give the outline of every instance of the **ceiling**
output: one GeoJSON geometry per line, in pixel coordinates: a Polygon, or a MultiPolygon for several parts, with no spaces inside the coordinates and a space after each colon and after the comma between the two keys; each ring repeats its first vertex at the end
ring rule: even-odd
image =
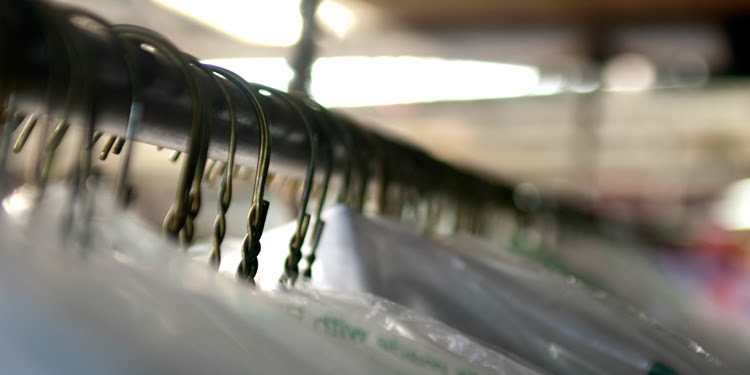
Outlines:
{"type": "Polygon", "coordinates": [[[482,27],[489,27],[507,24],[547,24],[551,23],[600,24],[608,24],[620,22],[650,22],[712,20],[721,19],[737,13],[750,11],[750,2],[743,0],[605,0],[598,1],[586,0],[531,0],[519,1],[473,0],[456,1],[448,0],[367,0],[373,5],[408,25],[433,28],[482,27]]]}
{"type": "MultiPolygon", "coordinates": [[[[713,84],[710,88],[675,88],[633,93],[605,93],[597,97],[594,110],[600,112],[600,120],[589,137],[577,125],[584,96],[568,94],[530,98],[352,108],[347,111],[367,123],[417,143],[439,157],[505,180],[530,181],[555,192],[592,192],[615,199],[676,201],[685,197],[708,197],[731,180],[750,174],[750,153],[742,146],[750,142],[750,129],[745,125],[750,115],[750,83],[729,82],[713,84]]],[[[442,1],[398,0],[342,2],[380,15],[345,39],[326,38],[321,41],[321,56],[371,55],[410,55],[520,63],[555,71],[581,55],[583,40],[578,26],[599,23],[665,21],[647,27],[615,26],[612,41],[623,51],[639,53],[655,61],[658,74],[669,76],[675,56],[696,56],[709,67],[719,66],[728,58],[721,34],[712,22],[740,11],[750,11],[750,2],[743,0],[627,0],[605,1],[569,0],[528,0],[520,2],[486,0],[442,1]]],[[[162,32],[183,49],[201,58],[290,56],[291,49],[246,44],[145,0],[66,0],[101,15],[115,23],[136,23],[162,32]]]]}

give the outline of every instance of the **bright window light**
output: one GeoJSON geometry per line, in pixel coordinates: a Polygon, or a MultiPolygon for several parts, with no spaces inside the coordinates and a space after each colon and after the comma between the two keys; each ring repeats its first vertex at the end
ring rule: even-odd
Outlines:
{"type": "MultiPolygon", "coordinates": [[[[405,56],[391,57],[371,57],[354,56],[322,58],[313,65],[311,93],[316,100],[327,107],[356,107],[425,102],[477,100],[551,94],[550,87],[542,87],[538,70],[534,67],[490,62],[405,56]]],[[[205,62],[225,67],[234,71],[249,81],[261,83],[284,90],[293,74],[283,59],[249,59],[210,60],[205,62]]]]}
{"type": "MultiPolygon", "coordinates": [[[[156,3],[244,42],[255,44],[284,47],[294,45],[299,39],[302,26],[302,22],[299,12],[299,0],[190,0],[151,0],[156,3]]],[[[345,35],[355,22],[355,15],[347,8],[337,3],[329,1],[323,1],[319,6],[318,18],[323,25],[339,36],[345,35]]]]}

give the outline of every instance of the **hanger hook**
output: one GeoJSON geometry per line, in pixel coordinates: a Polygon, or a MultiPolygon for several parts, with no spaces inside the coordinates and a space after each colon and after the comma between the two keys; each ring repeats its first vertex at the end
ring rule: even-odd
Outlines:
{"type": "MultiPolygon", "coordinates": [[[[85,130],[83,136],[84,147],[79,162],[79,191],[83,191],[86,189],[85,184],[91,172],[92,162],[93,137],[95,130],[98,112],[96,99],[97,83],[94,79],[97,75],[92,65],[96,64],[95,60],[90,52],[89,48],[85,48],[85,44],[81,42],[77,38],[73,38],[75,45],[79,51],[80,55],[79,63],[81,67],[83,80],[80,84],[84,87],[82,91],[89,94],[82,97],[86,100],[84,115],[86,119],[85,130]]],[[[62,13],[66,15],[69,27],[74,25],[74,17],[82,17],[95,22],[117,43],[120,48],[121,52],[124,52],[119,40],[111,29],[109,23],[105,20],[96,15],[81,9],[69,6],[60,7],[62,13]]]]}
{"type": "Polygon", "coordinates": [[[342,185],[337,198],[337,202],[345,204],[352,208],[356,208],[357,192],[355,189],[359,186],[354,180],[357,178],[362,179],[361,161],[357,147],[360,140],[359,129],[348,120],[340,115],[337,115],[334,122],[340,131],[344,136],[345,144],[347,152],[347,159],[349,163],[348,168],[345,169],[345,173],[342,185]]]}
{"type": "MultiPolygon", "coordinates": [[[[132,186],[128,183],[130,164],[132,158],[133,148],[133,140],[143,118],[144,103],[142,95],[142,77],[135,64],[132,60],[134,53],[132,44],[124,43],[120,37],[118,32],[110,28],[122,50],[127,69],[130,76],[131,84],[131,104],[124,138],[127,143],[125,147],[125,153],[121,160],[116,182],[116,187],[115,196],[122,207],[127,207],[130,203],[132,199],[132,186]]],[[[92,144],[96,143],[102,133],[95,133],[92,140],[92,144]]]]}
{"type": "Polygon", "coordinates": [[[256,177],[254,183],[252,203],[248,215],[247,233],[243,239],[242,248],[242,260],[237,269],[237,278],[252,284],[258,268],[258,256],[261,250],[260,238],[263,232],[270,203],[264,199],[264,192],[267,179],[271,153],[270,134],[270,126],[260,102],[254,92],[257,89],[238,75],[226,69],[214,66],[209,66],[213,71],[231,82],[239,88],[253,107],[258,121],[260,143],[256,168],[256,177]]]}
{"type": "Polygon", "coordinates": [[[333,118],[332,124],[337,128],[339,134],[342,134],[344,141],[347,156],[348,166],[344,170],[341,186],[336,199],[337,203],[347,203],[347,195],[351,188],[351,178],[353,170],[356,168],[354,153],[355,145],[349,127],[342,123],[342,120],[337,116],[332,116],[333,118]]]}
{"type": "Polygon", "coordinates": [[[71,192],[72,197],[69,201],[66,213],[67,219],[62,220],[63,239],[68,239],[73,233],[82,249],[87,249],[90,232],[90,219],[93,215],[93,195],[87,194],[86,184],[91,174],[91,135],[94,131],[97,117],[96,97],[97,85],[93,59],[89,50],[74,30],[74,17],[86,17],[98,21],[96,16],[72,7],[63,7],[56,12],[42,4],[37,4],[42,17],[51,24],[59,35],[69,58],[71,79],[69,85],[62,117],[43,150],[44,156],[38,174],[38,183],[41,192],[45,188],[55,153],[70,125],[68,119],[72,109],[74,93],[77,92],[83,108],[84,128],[82,143],[83,147],[79,152],[72,176],[73,182],[71,192]],[[75,210],[78,203],[79,210],[75,210]]]}
{"type": "Polygon", "coordinates": [[[300,117],[307,132],[310,146],[310,155],[307,167],[297,221],[297,226],[289,245],[289,254],[285,261],[284,273],[280,280],[283,284],[290,285],[294,285],[299,275],[299,263],[302,258],[301,248],[304,243],[310,220],[310,216],[307,212],[315,174],[315,168],[317,163],[319,139],[317,129],[313,127],[308,119],[304,114],[299,105],[286,96],[282,92],[282,95],[300,117]]]}
{"type": "MultiPolygon", "coordinates": [[[[117,49],[121,52],[131,83],[131,104],[124,138],[116,138],[118,141],[115,147],[115,153],[119,154],[127,140],[131,140],[128,144],[118,170],[115,195],[117,201],[125,208],[129,202],[131,197],[130,188],[127,183],[127,179],[132,151],[132,140],[142,119],[143,107],[141,78],[132,60],[133,52],[133,45],[123,42],[117,30],[113,29],[111,24],[101,17],[79,8],[65,5],[62,11],[70,17],[84,17],[100,26],[113,41],[117,49]]],[[[93,120],[84,135],[84,140],[87,144],[84,157],[86,168],[82,175],[86,176],[89,172],[92,151],[95,144],[102,134],[94,129],[94,122],[93,120]]],[[[92,108],[91,118],[96,108],[92,108]]]]}
{"type": "Polygon", "coordinates": [[[371,145],[373,146],[375,156],[374,160],[375,164],[375,178],[378,183],[378,188],[376,200],[377,213],[382,214],[384,211],[385,202],[387,198],[387,192],[389,180],[388,172],[386,164],[386,153],[384,150],[385,145],[382,137],[375,133],[369,132],[367,134],[371,145]]]}
{"type": "MultiPolygon", "coordinates": [[[[365,204],[370,172],[369,167],[369,159],[362,154],[362,150],[360,148],[354,157],[359,163],[357,168],[359,176],[358,184],[354,184],[350,196],[350,205],[359,212],[362,212],[365,204]]],[[[370,136],[368,131],[352,126],[352,129],[356,129],[358,140],[362,145],[365,143],[370,143],[370,136]]]]}
{"type": "Polygon", "coordinates": [[[221,262],[221,245],[224,239],[226,232],[226,217],[232,198],[232,188],[234,176],[234,164],[237,140],[236,135],[236,121],[237,117],[234,104],[224,84],[225,81],[232,81],[223,75],[220,69],[214,66],[205,65],[205,69],[211,72],[225,98],[230,122],[228,151],[226,165],[219,187],[217,206],[217,215],[214,222],[213,241],[213,247],[209,257],[209,262],[214,268],[218,269],[221,262]]]}
{"type": "MultiPolygon", "coordinates": [[[[45,3],[35,3],[36,10],[44,21],[52,27],[45,28],[47,40],[50,47],[54,45],[53,38],[58,39],[67,58],[70,81],[66,83],[66,94],[62,109],[62,113],[55,129],[47,141],[43,135],[39,140],[41,145],[38,149],[37,162],[34,178],[41,195],[45,189],[56,151],[69,127],[68,121],[74,105],[88,87],[86,75],[90,75],[90,62],[82,55],[81,43],[77,43],[76,34],[71,32],[71,25],[68,21],[68,15],[51,9],[45,3]],[[80,61],[80,64],[73,64],[74,61],[80,61]]],[[[33,129],[37,121],[27,121],[14,147],[14,152],[20,152],[33,129]]],[[[52,84],[50,83],[48,102],[47,121],[51,120],[52,110],[52,84]]],[[[54,82],[55,73],[50,73],[50,81],[54,82]]],[[[89,100],[93,100],[92,96],[89,100]]]]}
{"type": "MultiPolygon", "coordinates": [[[[194,222],[201,208],[202,198],[201,190],[206,163],[210,138],[210,131],[213,127],[213,122],[212,117],[213,109],[207,95],[201,94],[201,104],[203,109],[201,119],[203,123],[203,133],[200,139],[200,147],[198,153],[198,160],[197,164],[188,195],[188,214],[186,220],[184,229],[180,232],[180,242],[184,250],[194,237],[194,222]]],[[[196,67],[200,71],[210,77],[214,77],[213,72],[207,69],[194,57],[188,54],[184,54],[192,66],[196,67]]],[[[213,82],[221,88],[220,83],[214,79],[213,82]]],[[[198,83],[199,89],[203,88],[198,83]]],[[[195,74],[197,72],[190,70],[195,74]]]]}
{"type": "Polygon", "coordinates": [[[271,93],[277,96],[288,105],[299,117],[307,132],[310,146],[310,157],[308,161],[303,190],[297,220],[297,226],[290,242],[289,249],[289,254],[285,261],[284,268],[284,273],[280,279],[283,284],[294,285],[299,274],[298,264],[302,257],[301,248],[304,242],[310,219],[307,209],[314,179],[315,168],[318,151],[318,136],[299,106],[290,96],[279,90],[264,85],[253,83],[253,86],[271,93]]]}
{"type": "Polygon", "coordinates": [[[44,118],[45,126],[43,126],[44,132],[39,138],[39,146],[37,150],[35,162],[31,163],[33,170],[32,180],[38,189],[38,197],[40,197],[44,189],[46,177],[43,172],[50,169],[53,158],[55,147],[46,145],[47,122],[49,122],[54,108],[53,103],[54,87],[63,87],[66,91],[62,112],[63,124],[67,124],[67,119],[77,94],[73,84],[82,70],[74,68],[70,62],[77,60],[72,57],[73,49],[68,38],[63,37],[67,30],[65,18],[58,12],[52,11],[46,4],[33,2],[32,6],[46,25],[50,25],[54,27],[44,27],[42,31],[48,47],[50,56],[66,55],[67,59],[50,59],[50,70],[46,101],[47,111],[44,117],[31,113],[18,125],[22,128],[21,132],[12,148],[14,153],[20,153],[40,118],[44,118]],[[69,81],[60,80],[66,74],[62,71],[68,71],[69,81]],[[58,85],[58,81],[65,81],[58,85]]]}
{"type": "Polygon", "coordinates": [[[315,223],[310,240],[310,251],[306,259],[307,263],[306,267],[303,271],[303,277],[310,279],[312,276],[312,268],[313,264],[316,259],[316,252],[325,226],[325,222],[321,217],[329,188],[332,173],[334,156],[333,147],[328,136],[331,134],[326,131],[325,126],[330,124],[331,117],[325,108],[308,98],[303,98],[303,104],[309,109],[314,111],[313,122],[316,126],[317,130],[321,132],[329,142],[323,149],[325,150],[324,178],[321,196],[315,214],[315,223]]]}
{"type": "Polygon", "coordinates": [[[202,89],[197,83],[193,76],[190,59],[165,38],[154,31],[133,25],[115,25],[111,27],[121,38],[138,43],[150,45],[170,60],[181,72],[188,88],[192,106],[192,116],[187,151],[188,156],[184,162],[176,191],[176,195],[172,206],[166,215],[163,226],[165,233],[175,237],[179,235],[186,226],[190,212],[190,202],[191,185],[194,180],[200,159],[200,151],[206,139],[204,128],[206,124],[204,118],[206,111],[202,89]]]}

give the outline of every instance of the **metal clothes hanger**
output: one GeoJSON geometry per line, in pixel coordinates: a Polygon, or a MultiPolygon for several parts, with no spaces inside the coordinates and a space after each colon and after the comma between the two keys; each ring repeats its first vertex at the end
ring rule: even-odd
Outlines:
{"type": "MultiPolygon", "coordinates": [[[[34,3],[34,8],[46,25],[52,25],[44,28],[45,38],[50,49],[51,61],[60,61],[60,64],[50,64],[56,69],[63,65],[60,71],[51,72],[48,90],[49,97],[47,103],[48,107],[45,124],[51,121],[54,111],[54,104],[51,99],[56,82],[56,78],[63,75],[62,70],[67,69],[71,81],[61,83],[65,88],[66,93],[61,112],[54,130],[48,140],[43,133],[39,138],[40,146],[37,151],[37,161],[31,164],[36,166],[34,178],[41,195],[45,189],[56,151],[69,127],[69,119],[76,103],[86,100],[92,100],[92,95],[81,100],[81,96],[93,89],[88,82],[92,77],[92,68],[89,61],[79,64],[69,63],[84,58],[87,52],[71,29],[73,27],[69,21],[70,14],[53,11],[45,3],[34,3]],[[65,58],[53,59],[57,56],[65,56],[65,58]]],[[[21,132],[13,148],[16,154],[22,150],[32,131],[39,122],[34,117],[25,122],[21,132]]],[[[94,121],[93,107],[90,113],[83,114],[94,121]]],[[[68,8],[68,12],[72,12],[72,8],[68,8]]]]}
{"type": "MultiPolygon", "coordinates": [[[[247,232],[243,239],[241,252],[242,260],[237,269],[237,278],[254,285],[254,278],[258,269],[258,256],[261,250],[260,239],[263,232],[270,203],[264,199],[264,192],[268,175],[271,151],[270,146],[270,125],[256,95],[257,88],[252,86],[238,75],[226,69],[214,66],[207,66],[207,68],[234,84],[244,95],[253,107],[258,122],[260,143],[258,154],[252,202],[248,215],[247,232]]],[[[209,259],[217,268],[220,261],[220,248],[215,244],[209,259]]],[[[227,171],[234,169],[227,167],[227,171]]]]}
{"type": "MultiPolygon", "coordinates": [[[[204,125],[202,128],[204,132],[201,136],[200,145],[198,152],[198,160],[188,196],[189,202],[189,210],[184,230],[180,234],[180,241],[183,245],[183,249],[186,249],[188,244],[192,242],[194,235],[194,222],[200,210],[202,201],[202,196],[201,192],[204,173],[206,169],[207,157],[210,138],[210,131],[213,126],[213,122],[211,114],[213,109],[207,95],[202,95],[202,99],[203,109],[201,119],[204,125]]],[[[203,65],[194,57],[186,54],[191,65],[198,70],[191,70],[192,74],[201,73],[213,77],[213,73],[204,69],[203,65]]],[[[220,87],[222,86],[213,78],[210,82],[220,87]]],[[[199,89],[202,86],[198,85],[199,89]]]]}
{"type": "Polygon", "coordinates": [[[352,122],[347,119],[342,119],[343,127],[348,128],[352,141],[352,146],[350,157],[352,161],[352,171],[353,181],[347,193],[346,203],[350,207],[358,212],[362,212],[368,180],[369,170],[369,161],[365,155],[363,155],[361,147],[364,145],[365,137],[362,130],[356,127],[352,122]]]}
{"type": "MultiPolygon", "coordinates": [[[[360,149],[359,156],[360,164],[358,168],[360,172],[358,184],[354,185],[355,191],[352,203],[354,209],[361,213],[363,212],[365,203],[367,196],[367,191],[370,174],[370,160],[360,149]]],[[[369,139],[366,132],[360,131],[359,135],[360,145],[367,143],[369,147],[369,139]]]]}
{"type": "Polygon", "coordinates": [[[410,194],[408,182],[412,177],[412,173],[416,168],[412,155],[408,153],[403,145],[396,145],[394,153],[399,156],[393,170],[397,175],[397,184],[396,195],[392,200],[393,216],[401,221],[403,220],[405,212],[409,203],[410,194]]]}
{"type": "Polygon", "coordinates": [[[302,258],[301,248],[304,241],[309,226],[310,216],[307,212],[314,178],[315,168],[318,152],[318,135],[311,125],[300,106],[284,92],[261,84],[251,83],[252,86],[279,98],[298,116],[307,133],[310,144],[310,156],[308,160],[302,195],[298,211],[297,224],[295,231],[290,241],[289,250],[289,254],[285,261],[284,268],[284,273],[279,280],[281,283],[289,286],[294,285],[299,275],[299,263],[302,258]]]}
{"type": "Polygon", "coordinates": [[[382,158],[380,143],[380,139],[377,137],[370,131],[364,129],[360,129],[364,142],[368,146],[364,149],[366,154],[365,156],[363,153],[361,160],[364,171],[361,182],[360,189],[356,206],[359,212],[364,212],[368,196],[368,190],[370,186],[370,177],[382,178],[383,173],[381,172],[382,158]]]}
{"type": "MultiPolygon", "coordinates": [[[[3,78],[8,86],[4,88],[3,99],[5,119],[2,123],[3,129],[2,165],[5,166],[10,146],[10,138],[14,130],[20,126],[23,130],[12,147],[13,153],[19,153],[25,144],[41,116],[34,113],[22,114],[16,114],[22,117],[21,121],[13,121],[11,113],[5,111],[12,111],[14,107],[14,101],[15,95],[10,87],[11,71],[3,69],[7,73],[3,78]]],[[[67,70],[72,78],[76,73],[75,69],[68,64],[64,64],[67,60],[61,58],[55,59],[50,57],[50,71],[46,94],[47,113],[51,114],[53,110],[53,89],[56,85],[56,79],[64,75],[63,70],[67,70]]],[[[70,55],[70,49],[61,36],[53,27],[43,27],[42,32],[51,56],[70,55]]],[[[40,145],[37,150],[36,162],[31,163],[34,167],[33,177],[35,182],[40,182],[38,165],[41,161],[46,137],[42,134],[39,138],[40,145]]],[[[40,13],[40,19],[49,19],[45,24],[60,24],[58,16],[52,12],[40,10],[43,5],[34,3],[33,11],[40,13]]],[[[72,101],[72,85],[63,83],[66,87],[65,103],[64,108],[68,108],[72,101]]],[[[3,53],[4,57],[9,57],[11,53],[3,53]]],[[[0,60],[5,64],[5,60],[0,60]]]]}
{"type": "Polygon", "coordinates": [[[258,84],[252,84],[252,85],[279,97],[282,100],[298,115],[307,132],[310,145],[310,156],[307,167],[297,219],[297,225],[294,233],[290,241],[289,250],[289,254],[285,261],[284,272],[280,279],[281,283],[289,286],[294,285],[299,275],[299,263],[302,258],[301,248],[304,241],[309,226],[310,216],[307,212],[309,200],[311,194],[318,152],[318,135],[305,114],[297,103],[284,93],[279,90],[258,84]]]}
{"type": "Polygon", "coordinates": [[[436,173],[434,164],[428,163],[426,155],[418,154],[414,162],[416,166],[415,171],[412,176],[410,195],[410,204],[414,219],[414,226],[420,233],[429,233],[432,219],[430,209],[430,197],[432,193],[425,187],[432,186],[435,182],[432,178],[436,173]]]}
{"type": "MultiPolygon", "coordinates": [[[[77,38],[71,38],[74,42],[74,50],[79,51],[78,56],[80,59],[81,70],[83,71],[81,85],[84,88],[81,90],[89,95],[84,94],[83,98],[84,116],[88,122],[84,125],[83,143],[78,164],[80,167],[78,182],[78,188],[80,192],[86,189],[86,181],[91,174],[92,163],[91,156],[93,148],[93,140],[98,113],[96,96],[98,82],[95,81],[96,63],[89,49],[77,38]]],[[[80,27],[75,20],[80,17],[84,18],[97,24],[108,33],[110,31],[109,24],[104,20],[83,10],[69,7],[63,7],[61,13],[66,15],[68,27],[80,27]]],[[[59,126],[68,126],[69,124],[61,122],[59,126]]],[[[90,29],[91,25],[86,28],[90,29]]],[[[53,136],[52,140],[56,140],[53,136]]]]}
{"type": "MultiPolygon", "coordinates": [[[[226,78],[222,76],[220,71],[210,66],[204,66],[204,70],[211,73],[225,98],[228,114],[229,112],[229,140],[227,154],[227,159],[223,173],[222,179],[219,185],[217,205],[217,215],[214,223],[212,239],[213,247],[209,257],[209,262],[214,268],[218,269],[221,261],[221,245],[226,233],[226,214],[232,201],[232,189],[234,174],[234,162],[236,151],[236,116],[235,106],[225,86],[224,82],[226,78]]],[[[213,162],[206,173],[207,179],[209,179],[215,163],[213,162]]]]}
{"type": "Polygon", "coordinates": [[[324,176],[321,194],[315,214],[315,224],[313,228],[309,246],[310,248],[306,261],[306,267],[303,271],[303,277],[310,279],[312,276],[312,267],[316,259],[316,252],[325,226],[325,222],[321,216],[325,203],[330,184],[334,159],[334,153],[331,134],[331,118],[324,107],[308,98],[301,98],[302,105],[312,112],[313,123],[323,139],[329,141],[323,143],[324,159],[324,176]]]}
{"type": "Polygon", "coordinates": [[[390,143],[383,146],[383,155],[384,171],[381,176],[382,180],[380,182],[381,188],[381,195],[379,203],[380,210],[380,214],[391,217],[398,217],[400,194],[400,190],[399,182],[396,175],[398,173],[397,169],[400,168],[403,160],[400,158],[401,152],[399,147],[395,144],[390,143]]]}
{"type": "Polygon", "coordinates": [[[388,145],[380,135],[372,133],[372,134],[376,147],[376,181],[378,181],[378,191],[376,200],[377,214],[381,215],[385,215],[386,211],[386,203],[388,199],[388,193],[390,182],[388,151],[388,145]]]}
{"type": "Polygon", "coordinates": [[[346,165],[343,169],[342,179],[340,187],[336,198],[336,202],[346,204],[348,198],[347,196],[351,188],[352,173],[356,167],[356,163],[354,161],[355,147],[352,135],[351,135],[350,130],[342,121],[338,116],[332,119],[331,124],[336,127],[337,133],[343,137],[344,148],[346,152],[346,156],[344,160],[346,165]]]}
{"type": "Polygon", "coordinates": [[[150,30],[141,27],[130,25],[115,25],[111,27],[120,38],[141,44],[149,45],[158,51],[171,61],[181,72],[190,93],[192,117],[187,148],[187,157],[184,162],[176,191],[176,195],[172,206],[166,215],[163,225],[164,232],[173,237],[178,237],[186,227],[191,210],[191,190],[200,161],[200,151],[206,140],[205,134],[207,105],[205,95],[193,77],[190,59],[180,51],[170,42],[160,35],[150,30]]]}
{"type": "MultiPolygon", "coordinates": [[[[116,189],[115,193],[119,203],[124,207],[128,206],[132,199],[132,187],[129,183],[129,172],[133,151],[133,140],[139,128],[142,119],[144,107],[142,95],[142,80],[141,75],[136,66],[132,61],[135,47],[131,44],[121,42],[124,58],[130,77],[132,89],[131,104],[129,111],[128,120],[124,139],[127,143],[124,155],[121,159],[116,182],[116,189]]],[[[92,144],[95,144],[98,138],[95,133],[92,144]]],[[[118,33],[110,28],[115,35],[119,38],[118,33]]]]}
{"type": "MultiPolygon", "coordinates": [[[[140,75],[133,61],[133,44],[125,43],[118,29],[113,28],[111,24],[102,18],[81,9],[70,7],[65,7],[63,12],[68,15],[71,24],[74,17],[85,17],[85,25],[87,30],[92,30],[93,25],[97,25],[104,34],[113,40],[124,61],[131,83],[131,104],[129,109],[124,138],[112,137],[100,154],[99,159],[104,160],[109,152],[109,146],[115,139],[114,154],[120,154],[128,140],[124,155],[121,159],[115,186],[115,201],[124,208],[129,204],[132,196],[132,190],[128,183],[128,175],[132,152],[132,141],[143,116],[142,84],[140,75]]],[[[92,96],[91,124],[87,127],[84,138],[86,153],[83,158],[88,170],[90,167],[92,150],[97,141],[101,137],[102,133],[95,130],[94,126],[96,109],[93,104],[95,100],[92,96]]],[[[82,176],[86,176],[89,172],[84,170],[82,176]]]]}
{"type": "Polygon", "coordinates": [[[76,241],[70,244],[76,246],[85,254],[89,249],[91,219],[94,209],[93,196],[89,193],[86,185],[92,173],[91,158],[91,134],[93,134],[97,118],[95,97],[97,84],[94,73],[95,69],[89,50],[74,31],[73,17],[80,17],[98,21],[97,17],[75,8],[63,8],[59,13],[55,13],[44,4],[35,4],[37,10],[49,24],[54,25],[66,50],[66,55],[71,61],[82,60],[79,64],[69,64],[71,77],[61,119],[44,148],[44,157],[41,161],[37,183],[40,188],[39,199],[45,188],[55,153],[70,125],[69,118],[73,110],[74,98],[79,99],[84,127],[79,154],[71,175],[71,198],[67,202],[61,229],[63,242],[76,241]]]}

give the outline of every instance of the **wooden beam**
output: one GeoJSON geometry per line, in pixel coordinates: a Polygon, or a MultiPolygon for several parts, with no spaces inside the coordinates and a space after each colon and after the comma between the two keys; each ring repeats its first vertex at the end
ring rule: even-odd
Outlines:
{"type": "Polygon", "coordinates": [[[621,0],[601,1],[579,0],[532,0],[518,1],[472,0],[457,1],[439,0],[428,1],[420,0],[365,0],[407,25],[434,28],[477,27],[486,27],[494,25],[556,23],[647,22],[711,21],[722,20],[734,14],[750,12],[750,1],[742,0],[621,0]]]}

